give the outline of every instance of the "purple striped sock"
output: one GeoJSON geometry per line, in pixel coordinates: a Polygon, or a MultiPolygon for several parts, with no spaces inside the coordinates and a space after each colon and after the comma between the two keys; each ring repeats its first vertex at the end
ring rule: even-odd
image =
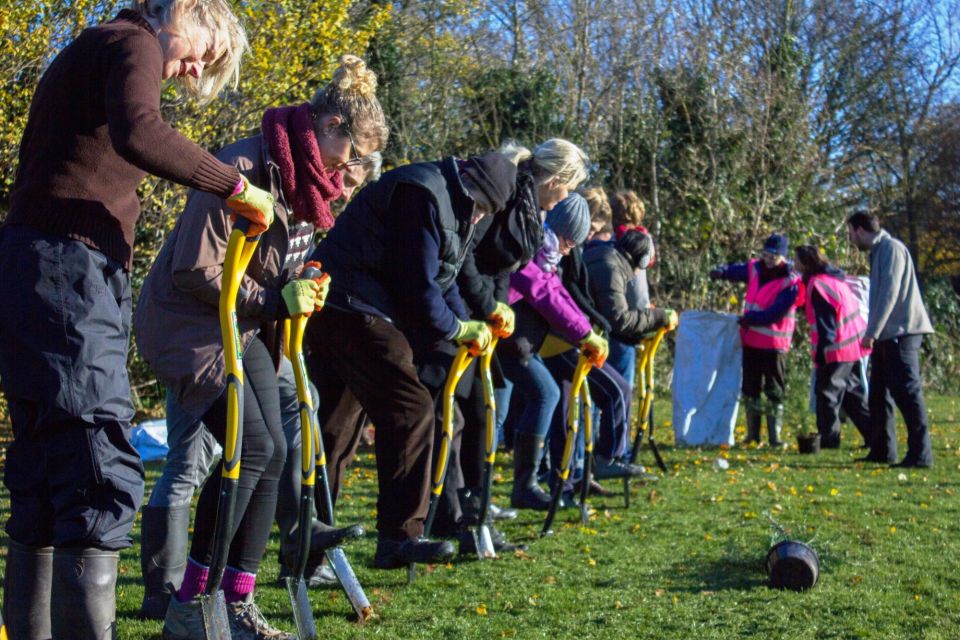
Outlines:
{"type": "Polygon", "coordinates": [[[182,584],[176,595],[178,601],[183,602],[188,602],[204,591],[207,581],[209,573],[209,568],[196,562],[196,561],[189,557],[186,567],[182,584]]]}
{"type": "Polygon", "coordinates": [[[254,591],[256,579],[256,574],[252,573],[244,572],[228,566],[226,567],[223,579],[221,583],[221,587],[224,592],[226,603],[235,602],[243,600],[254,591]]]}

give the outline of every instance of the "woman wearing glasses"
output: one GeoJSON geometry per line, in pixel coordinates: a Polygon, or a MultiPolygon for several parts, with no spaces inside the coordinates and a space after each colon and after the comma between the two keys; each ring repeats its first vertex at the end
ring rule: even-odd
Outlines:
{"type": "MultiPolygon", "coordinates": [[[[315,282],[297,278],[315,230],[326,230],[334,224],[330,203],[342,195],[345,175],[364,170],[364,156],[384,147],[389,133],[376,94],[376,75],[356,56],[344,56],[330,83],[303,105],[269,109],[264,113],[260,134],[227,146],[218,157],[236,166],[250,181],[276,196],[275,221],[263,234],[240,291],[237,312],[244,354],[245,396],[241,468],[231,546],[222,583],[234,638],[289,638],[264,620],[251,597],[276,510],[278,486],[286,456],[276,369],[282,353],[282,319],[311,310],[325,298],[326,290],[315,282]]],[[[165,243],[144,284],[134,321],[136,337],[141,353],[184,411],[198,418],[222,445],[226,424],[225,375],[218,312],[222,268],[231,225],[222,199],[193,191],[182,216],[165,243]]],[[[164,626],[164,638],[189,639],[204,637],[198,596],[205,588],[210,560],[220,472],[216,471],[201,490],[189,557],[181,586],[169,603],[164,626]]]]}

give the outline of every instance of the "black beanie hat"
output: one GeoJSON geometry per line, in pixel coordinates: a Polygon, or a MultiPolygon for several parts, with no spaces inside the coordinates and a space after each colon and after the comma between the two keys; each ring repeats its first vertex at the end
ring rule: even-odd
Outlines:
{"type": "Polygon", "coordinates": [[[637,229],[630,229],[618,240],[616,246],[618,250],[626,256],[631,265],[635,268],[643,263],[646,258],[652,253],[653,245],[651,236],[637,229]]]}
{"type": "Polygon", "coordinates": [[[491,213],[502,211],[513,197],[516,188],[517,172],[517,166],[503,154],[496,152],[489,152],[478,156],[473,156],[466,160],[462,172],[481,191],[483,196],[492,207],[491,213]]]}

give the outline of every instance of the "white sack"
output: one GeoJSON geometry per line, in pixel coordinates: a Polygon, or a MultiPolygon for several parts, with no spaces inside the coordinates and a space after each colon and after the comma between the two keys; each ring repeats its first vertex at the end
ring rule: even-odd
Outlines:
{"type": "Polygon", "coordinates": [[[736,315],[704,311],[689,311],[681,314],[676,339],[676,348],[673,378],[673,423],[677,444],[690,446],[734,444],[734,429],[738,411],[742,370],[742,351],[736,315]]]}

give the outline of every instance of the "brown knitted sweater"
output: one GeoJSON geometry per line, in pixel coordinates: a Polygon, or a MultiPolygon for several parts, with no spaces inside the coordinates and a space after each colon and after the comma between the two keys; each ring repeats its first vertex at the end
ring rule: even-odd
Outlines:
{"type": "Polygon", "coordinates": [[[156,33],[138,13],[124,9],[114,20],[85,30],[55,58],[37,86],[19,151],[19,164],[6,223],[29,225],[49,233],[76,239],[120,262],[128,271],[132,260],[135,225],[141,212],[136,189],[147,172],[183,185],[228,198],[239,180],[238,169],[225,164],[162,121],[160,109],[163,54],[156,33]]]}

